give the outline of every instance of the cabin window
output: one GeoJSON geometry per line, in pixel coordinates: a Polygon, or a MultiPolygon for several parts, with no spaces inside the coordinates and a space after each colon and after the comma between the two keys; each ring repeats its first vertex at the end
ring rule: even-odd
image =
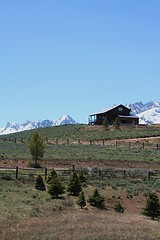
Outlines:
{"type": "Polygon", "coordinates": [[[122,112],[123,110],[123,108],[121,107],[119,107],[119,111],[122,112]]]}

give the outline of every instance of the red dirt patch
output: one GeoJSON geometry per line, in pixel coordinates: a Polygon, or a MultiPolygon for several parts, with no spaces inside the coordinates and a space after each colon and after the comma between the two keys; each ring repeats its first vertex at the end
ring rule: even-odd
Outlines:
{"type": "MultiPolygon", "coordinates": [[[[160,163],[150,163],[134,161],[111,161],[89,160],[90,161],[84,160],[44,160],[40,163],[42,167],[53,168],[72,168],[73,165],[78,168],[92,168],[96,167],[103,168],[125,169],[135,168],[142,169],[156,169],[160,168],[160,163]]],[[[1,161],[0,162],[0,168],[7,168],[5,167],[12,168],[18,167],[20,168],[24,168],[28,167],[28,165],[29,161],[25,160],[3,160],[1,161]]]]}

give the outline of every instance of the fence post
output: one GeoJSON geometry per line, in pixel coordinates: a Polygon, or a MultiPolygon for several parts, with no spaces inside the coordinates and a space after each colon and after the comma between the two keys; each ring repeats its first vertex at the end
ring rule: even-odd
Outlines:
{"type": "Polygon", "coordinates": [[[144,141],[142,147],[144,150],[144,141]]]}
{"type": "Polygon", "coordinates": [[[118,142],[116,140],[116,148],[118,146],[118,142]]]}
{"type": "Polygon", "coordinates": [[[69,139],[66,140],[67,146],[69,143],[69,139]]]}
{"type": "Polygon", "coordinates": [[[47,180],[47,176],[48,170],[49,169],[45,168],[45,180],[47,180]]]}
{"type": "Polygon", "coordinates": [[[92,145],[92,140],[90,140],[90,145],[92,145]]]}
{"type": "Polygon", "coordinates": [[[150,170],[149,172],[148,170],[148,180],[150,180],[151,174],[150,170]]]}
{"type": "Polygon", "coordinates": [[[58,144],[58,139],[56,137],[55,142],[57,146],[58,144]]]}
{"type": "Polygon", "coordinates": [[[80,139],[78,139],[78,144],[80,144],[80,139]]]}
{"type": "Polygon", "coordinates": [[[126,179],[126,170],[124,170],[123,174],[123,178],[126,179]]]}
{"type": "Polygon", "coordinates": [[[104,147],[105,143],[104,145],[105,141],[105,140],[103,138],[102,143],[104,147]]]}
{"type": "Polygon", "coordinates": [[[73,173],[75,173],[75,165],[73,165],[72,168],[73,173]]]}
{"type": "Polygon", "coordinates": [[[18,167],[16,167],[16,179],[18,179],[18,167]]]}

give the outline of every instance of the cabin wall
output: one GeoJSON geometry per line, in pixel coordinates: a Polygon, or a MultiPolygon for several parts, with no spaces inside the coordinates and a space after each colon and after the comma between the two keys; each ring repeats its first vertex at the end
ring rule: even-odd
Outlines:
{"type": "Polygon", "coordinates": [[[109,124],[113,124],[113,123],[119,114],[120,115],[129,116],[130,114],[130,109],[125,108],[123,105],[119,105],[119,106],[106,112],[107,113],[101,113],[96,115],[96,120],[97,118],[96,123],[98,125],[103,125],[103,121],[106,116],[107,119],[109,124]]]}
{"type": "Polygon", "coordinates": [[[96,125],[103,125],[104,118],[106,117],[108,121],[109,124],[112,125],[117,117],[119,117],[123,125],[124,124],[139,124],[139,118],[135,118],[129,115],[131,110],[126,107],[122,105],[120,105],[107,111],[103,113],[101,113],[89,116],[89,124],[91,125],[95,124],[96,125]]]}

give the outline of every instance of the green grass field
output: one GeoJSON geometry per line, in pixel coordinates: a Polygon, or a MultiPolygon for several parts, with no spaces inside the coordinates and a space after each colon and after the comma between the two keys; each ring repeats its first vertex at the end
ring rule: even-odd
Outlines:
{"type": "MultiPolygon", "coordinates": [[[[47,160],[87,160],[122,161],[132,161],[155,162],[159,162],[160,154],[159,148],[157,151],[157,146],[159,139],[156,143],[148,145],[150,144],[146,141],[144,147],[142,145],[142,143],[132,143],[129,148],[128,143],[120,143],[120,140],[127,139],[143,137],[145,142],[145,137],[150,136],[160,136],[160,128],[155,126],[131,127],[125,127],[120,130],[114,130],[112,127],[110,130],[106,130],[101,126],[75,125],[70,125],[68,126],[64,126],[54,127],[42,129],[38,129],[40,136],[46,141],[46,145],[44,159],[47,160]],[[108,143],[107,139],[113,140],[112,143],[108,143]],[[104,147],[102,143],[104,139],[104,147]],[[91,144],[90,140],[92,140],[92,146],[91,144]]],[[[33,130],[27,131],[8,135],[4,136],[0,136],[0,159],[8,159],[17,160],[22,159],[31,160],[31,156],[28,147],[28,141],[33,132],[33,130]]]]}
{"type": "MultiPolygon", "coordinates": [[[[66,141],[64,140],[69,139],[71,141],[77,141],[78,138],[82,141],[97,140],[105,139],[109,140],[114,139],[126,139],[153,136],[160,136],[160,130],[159,126],[154,125],[150,126],[151,125],[145,126],[135,126],[121,127],[121,130],[116,130],[110,126],[109,130],[104,130],[104,126],[90,126],[83,124],[78,124],[74,125],[66,125],[53,127],[43,128],[37,129],[40,134],[44,139],[48,138],[49,141],[53,141],[57,138],[61,141],[66,141]]],[[[16,137],[17,141],[21,141],[22,138],[24,141],[28,141],[29,137],[30,137],[34,130],[28,130],[30,131],[26,131],[18,133],[11,134],[3,136],[0,136],[0,139],[4,139],[6,136],[6,139],[10,139],[14,140],[16,137]]]]}

